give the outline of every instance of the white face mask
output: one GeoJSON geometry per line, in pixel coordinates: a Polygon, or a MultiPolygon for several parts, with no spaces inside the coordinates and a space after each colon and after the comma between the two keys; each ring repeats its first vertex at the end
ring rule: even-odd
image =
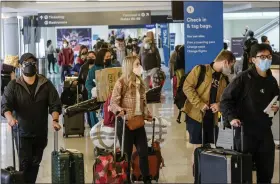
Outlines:
{"type": "Polygon", "coordinates": [[[133,73],[137,75],[137,76],[141,76],[143,72],[143,68],[140,64],[137,68],[133,68],[133,73]]]}
{"type": "Polygon", "coordinates": [[[63,46],[65,49],[68,45],[67,44],[63,44],[63,46]]]}
{"type": "Polygon", "coordinates": [[[222,73],[227,76],[231,75],[231,68],[225,67],[225,63],[223,66],[222,73]]]}
{"type": "Polygon", "coordinates": [[[146,43],[144,44],[144,48],[148,50],[148,48],[149,50],[151,46],[149,45],[151,44],[146,43]]]}

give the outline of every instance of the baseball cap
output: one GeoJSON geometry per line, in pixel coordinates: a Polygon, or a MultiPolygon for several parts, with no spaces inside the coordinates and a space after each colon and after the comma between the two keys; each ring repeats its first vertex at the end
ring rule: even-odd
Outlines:
{"type": "Polygon", "coordinates": [[[29,59],[35,59],[33,60],[37,61],[37,59],[33,54],[29,53],[26,53],[22,55],[20,59],[20,64],[21,64],[25,61],[29,59]]]}

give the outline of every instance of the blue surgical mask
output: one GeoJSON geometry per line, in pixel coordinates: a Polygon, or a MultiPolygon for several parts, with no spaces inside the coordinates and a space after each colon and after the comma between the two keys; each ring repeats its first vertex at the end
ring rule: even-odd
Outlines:
{"type": "Polygon", "coordinates": [[[273,60],[263,59],[265,60],[260,60],[260,61],[257,65],[263,72],[268,71],[266,70],[270,69],[272,61],[273,60]]]}

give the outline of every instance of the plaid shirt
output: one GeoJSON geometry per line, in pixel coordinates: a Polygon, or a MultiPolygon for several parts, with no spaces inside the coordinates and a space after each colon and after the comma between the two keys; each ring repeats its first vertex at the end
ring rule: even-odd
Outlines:
{"type": "MultiPolygon", "coordinates": [[[[127,84],[126,85],[123,79],[121,77],[115,84],[112,94],[111,101],[110,109],[115,115],[119,110],[119,112],[123,110],[126,112],[126,116],[127,120],[129,120],[133,117],[135,116],[136,102],[136,83],[132,84],[130,88],[127,84]]],[[[140,109],[145,117],[149,117],[149,114],[146,101],[146,97],[145,88],[144,84],[141,84],[140,89],[140,109]]]]}

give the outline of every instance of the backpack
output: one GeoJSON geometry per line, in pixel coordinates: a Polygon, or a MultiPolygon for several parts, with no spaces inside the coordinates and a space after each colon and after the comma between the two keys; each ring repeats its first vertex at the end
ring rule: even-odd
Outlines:
{"type": "Polygon", "coordinates": [[[65,81],[64,85],[64,89],[62,93],[61,94],[61,98],[60,98],[63,105],[71,106],[75,104],[76,102],[77,104],[77,91],[72,89],[76,89],[76,85],[75,88],[73,85],[74,81],[70,82],[70,85],[66,87],[66,83],[68,83],[68,81],[65,81]]]}
{"type": "MultiPolygon", "coordinates": [[[[174,103],[177,107],[180,110],[176,121],[179,123],[181,123],[181,117],[182,113],[181,109],[182,109],[187,99],[187,97],[184,92],[183,90],[183,86],[185,81],[187,77],[190,72],[189,71],[186,75],[182,76],[180,80],[179,87],[178,87],[176,95],[174,99],[174,103]]],[[[204,65],[199,65],[201,69],[200,72],[198,79],[198,81],[195,89],[199,88],[200,84],[201,85],[205,78],[206,70],[206,66],[204,65]]]]}
{"type": "MultiPolygon", "coordinates": [[[[184,83],[186,79],[190,72],[188,72],[188,73],[182,76],[179,83],[179,87],[178,87],[176,95],[174,99],[174,103],[180,111],[181,108],[182,109],[187,99],[187,98],[184,92],[183,93],[183,89],[184,83]]],[[[201,69],[198,79],[197,85],[196,88],[197,89],[201,84],[204,80],[206,71],[206,66],[204,65],[199,65],[201,69]]]]}

